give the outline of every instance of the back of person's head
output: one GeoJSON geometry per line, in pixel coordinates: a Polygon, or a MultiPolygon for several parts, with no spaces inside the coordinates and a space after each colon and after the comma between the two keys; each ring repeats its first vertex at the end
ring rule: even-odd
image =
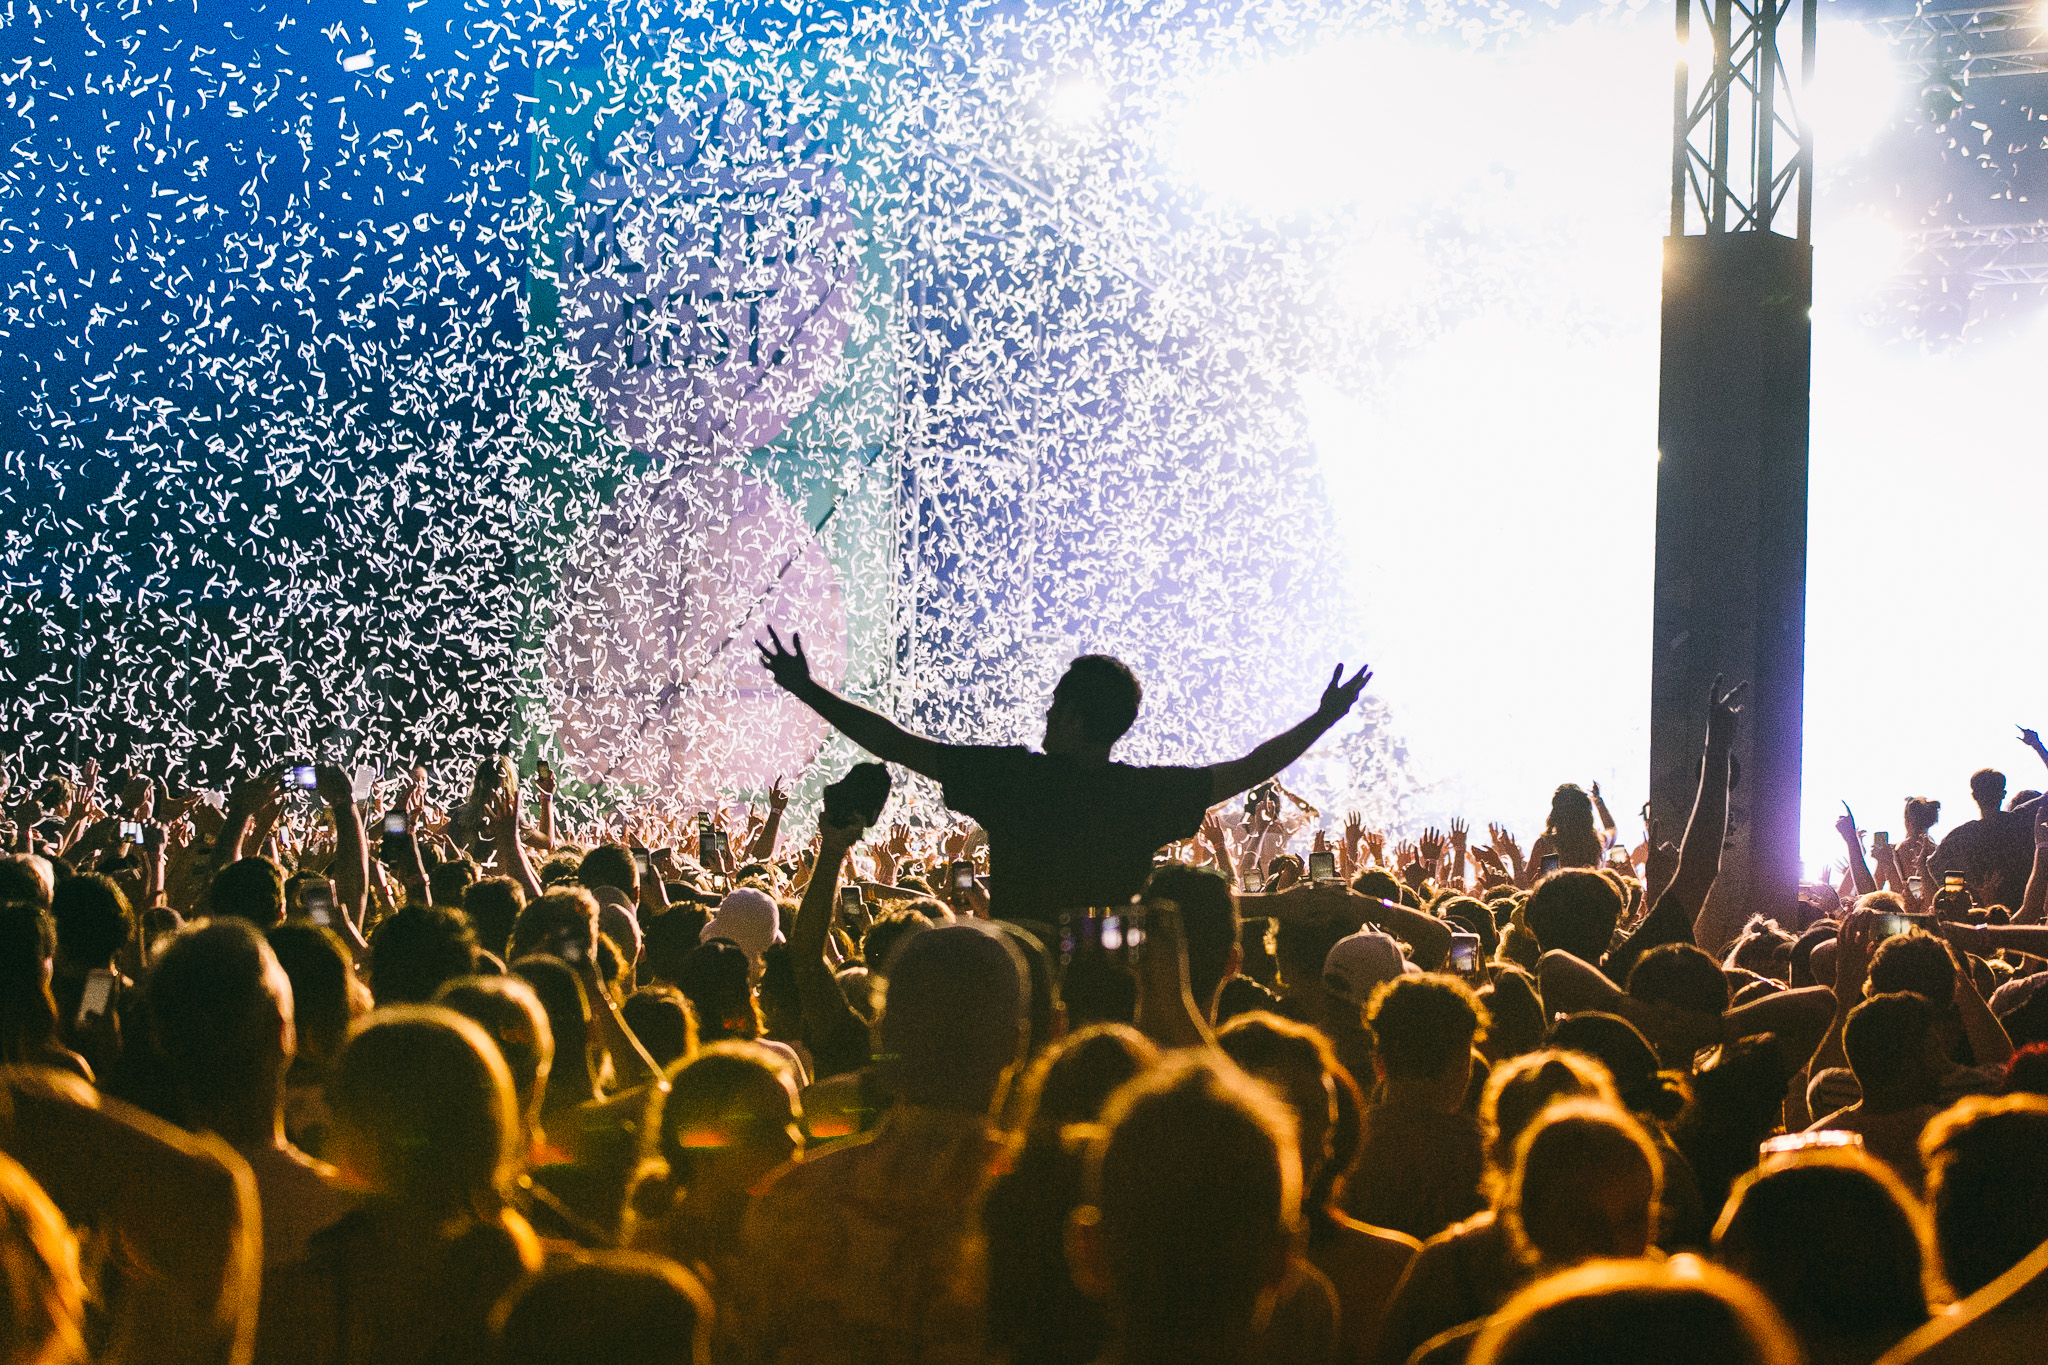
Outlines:
{"type": "Polygon", "coordinates": [[[571,849],[560,849],[542,861],[535,871],[543,891],[555,888],[559,885],[575,883],[580,866],[581,856],[578,851],[571,849]]]}
{"type": "Polygon", "coordinates": [[[1473,1042],[1486,1031],[1491,1018],[1469,987],[1454,977],[1440,974],[1401,976],[1376,988],[1368,1005],[1367,1020],[1374,1037],[1376,1063],[1389,1078],[1425,1080],[1442,1077],[1453,1069],[1468,1068],[1473,1042]]]}
{"type": "Polygon", "coordinates": [[[444,905],[410,905],[381,920],[369,939],[370,986],[379,1006],[428,1002],[445,982],[475,973],[478,962],[478,944],[470,925],[460,911],[444,905]]]}
{"type": "Polygon", "coordinates": [[[1719,1015],[1728,1008],[1729,990],[1722,968],[1712,957],[1690,943],[1667,943],[1651,949],[1639,958],[1628,976],[1627,991],[1632,998],[1647,1004],[1666,1004],[1697,1013],[1719,1015]]]}
{"type": "Polygon", "coordinates": [[[47,910],[51,906],[54,894],[55,876],[48,859],[36,854],[0,855],[0,901],[25,901],[47,910]]]}
{"type": "Polygon", "coordinates": [[[369,1192],[428,1220],[468,1211],[486,1217],[496,1213],[510,1177],[519,1127],[511,1076],[494,1043],[475,1023],[455,1011],[435,1006],[407,1005],[379,1009],[359,1024],[347,1041],[324,1093],[332,1114],[327,1157],[369,1192]]]}
{"type": "Polygon", "coordinates": [[[598,905],[591,893],[579,886],[555,886],[521,909],[514,925],[507,954],[514,959],[540,953],[570,961],[594,957],[597,951],[598,905]]]}
{"type": "Polygon", "coordinates": [[[1357,930],[1356,920],[1335,914],[1310,914],[1283,920],[1278,923],[1274,938],[1277,959],[1283,984],[1292,990],[1323,984],[1326,974],[1325,969],[1333,949],[1341,942],[1354,936],[1357,930]]]}
{"type": "Polygon", "coordinates": [[[467,976],[449,981],[437,993],[434,1003],[464,1016],[479,1026],[497,1047],[511,1078],[519,1111],[530,1121],[538,1117],[540,1098],[553,1062],[554,1042],[548,1016],[532,986],[519,976],[467,976]]]}
{"type": "Polygon", "coordinates": [[[12,1158],[0,1152],[0,1360],[9,1365],[70,1365],[87,1359],[84,1338],[84,1288],[80,1273],[77,1243],[66,1220],[34,1178],[12,1158]]]}
{"type": "Polygon", "coordinates": [[[1903,819],[1909,834],[1917,834],[1926,832],[1939,822],[1941,805],[1939,801],[1923,797],[1908,797],[1905,803],[1903,819]]]}
{"type": "Polygon", "coordinates": [[[464,892],[461,904],[482,947],[496,956],[506,952],[519,914],[526,904],[525,890],[519,882],[509,877],[499,876],[478,880],[464,892]]]}
{"type": "Polygon", "coordinates": [[[885,1084],[904,1102],[985,1111],[1005,1071],[1020,1061],[1028,1040],[1027,977],[1017,950],[1001,932],[971,922],[928,929],[904,942],[894,954],[877,1029],[885,1084]]]}
{"type": "Polygon", "coordinates": [[[1852,1008],[1844,1026],[1843,1045],[1845,1054],[1867,1102],[1932,1102],[1939,1077],[1929,1056],[1929,1040],[1936,1027],[1936,1013],[1926,999],[1914,992],[1900,991],[1869,996],[1852,1008]],[[1923,1089],[1925,1094],[1911,1095],[1904,1092],[1923,1089]]]}
{"type": "Polygon", "coordinates": [[[1338,1098],[1336,1076],[1342,1069],[1327,1038],[1314,1029],[1271,1013],[1259,1012],[1236,1017],[1217,1034],[1218,1047],[1246,1073],[1271,1085],[1287,1104],[1296,1121],[1297,1147],[1301,1163],[1305,1202],[1320,1191],[1326,1201],[1331,1191],[1321,1177],[1337,1153],[1338,1098]]]}
{"type": "Polygon", "coordinates": [[[1554,1101],[1567,1098],[1586,1098],[1621,1104],[1605,1065],[1582,1053],[1549,1048],[1505,1061],[1493,1070],[1482,1093],[1479,1114],[1490,1169],[1496,1180],[1496,1194],[1504,1194],[1506,1181],[1511,1174],[1518,1140],[1537,1116],[1554,1101]]]}
{"type": "Polygon", "coordinates": [[[368,1008],[367,995],[355,977],[352,959],[345,945],[331,929],[306,922],[288,921],[270,930],[265,937],[291,984],[295,1030],[300,1055],[326,1059],[337,1055],[355,1016],[368,1008]]]}
{"type": "Polygon", "coordinates": [[[1887,1165],[1855,1149],[1815,1150],[1773,1156],[1737,1182],[1712,1237],[1720,1261],[1760,1288],[1801,1335],[1810,1340],[1884,1336],[1886,1346],[1927,1320],[1924,1277],[1927,1232],[1917,1202],[1887,1165]]]}
{"type": "Polygon", "coordinates": [[[1046,1146],[1058,1144],[1061,1131],[1071,1124],[1095,1122],[1113,1092],[1154,1063],[1160,1054],[1154,1044],[1129,1025],[1109,1023],[1090,1026],[1066,1037],[1037,1056],[1022,1082],[1019,1128],[1027,1145],[1046,1146]]]}
{"type": "Polygon", "coordinates": [[[1399,903],[1406,888],[1389,872],[1382,868],[1372,867],[1359,873],[1352,881],[1352,889],[1361,895],[1377,899],[1399,903]]]}
{"type": "Polygon", "coordinates": [[[252,856],[234,860],[215,874],[208,892],[209,913],[218,917],[229,916],[246,919],[265,931],[285,918],[284,875],[277,865],[266,857],[252,856]]]}
{"type": "Polygon", "coordinates": [[[1617,1015],[1588,1011],[1559,1020],[1550,1028],[1549,1046],[1589,1055],[1605,1066],[1624,1105],[1631,1112],[1665,1122],[1676,1120],[1690,1099],[1683,1078],[1675,1072],[1662,1070],[1655,1050],[1635,1025],[1617,1015]]]}
{"type": "Polygon", "coordinates": [[[2048,1096],[2048,1042],[2031,1042],[2019,1048],[2007,1065],[2006,1072],[1999,1090],[2000,1094],[2030,1094],[2048,1096]]]}
{"type": "Polygon", "coordinates": [[[621,1005],[621,1012],[628,1027],[658,1065],[666,1067],[689,1056],[697,1047],[697,1025],[687,998],[674,985],[656,984],[639,988],[621,1005]]]}
{"type": "Polygon", "coordinates": [[[989,922],[1005,934],[1018,954],[1027,974],[1025,983],[1029,1007],[1029,1054],[1035,1054],[1055,1040],[1055,965],[1052,954],[1038,934],[1013,921],[994,920],[989,922]]]}
{"type": "Polygon", "coordinates": [[[1968,782],[1973,799],[1981,806],[1996,809],[2004,797],[2007,785],[2006,776],[1998,770],[1987,768],[1974,772],[1968,782]]]}
{"type": "Polygon", "coordinates": [[[1155,870],[1146,884],[1144,898],[1172,900],[1180,909],[1188,962],[1190,988],[1198,1010],[1206,1016],[1212,1011],[1217,990],[1229,973],[1238,950],[1242,919],[1228,882],[1213,870],[1169,863],[1155,870]]]}
{"type": "Polygon", "coordinates": [[[1501,962],[1493,967],[1491,981],[1476,992],[1492,1018],[1489,1030],[1481,1045],[1489,1060],[1496,1064],[1542,1048],[1547,1022],[1542,1001],[1533,975],[1518,966],[1501,962]]]}
{"type": "Polygon", "coordinates": [[[705,1365],[710,1360],[709,1337],[713,1305],[703,1286],[678,1264],[661,1257],[626,1251],[597,1251],[552,1264],[511,1288],[491,1317],[499,1365],[705,1365]]]}
{"type": "Polygon", "coordinates": [[[1947,1008],[1954,999],[1956,967],[1946,942],[1918,929],[1905,934],[1892,936],[1880,943],[1870,961],[1866,987],[1866,995],[1911,991],[1920,995],[1939,1009],[1947,1008]]]}
{"type": "Polygon", "coordinates": [[[50,990],[48,970],[56,951],[57,937],[54,919],[47,909],[30,901],[0,901],[0,1023],[6,1035],[0,1044],[11,1051],[0,1053],[0,1060],[18,1061],[35,1059],[12,1054],[11,1049],[23,1042],[41,1042],[53,1036],[56,1028],[56,1007],[50,990]]]}
{"type": "Polygon", "coordinates": [[[1662,1165],[1650,1138],[1637,1121],[1621,1107],[1593,1099],[1565,1099],[1546,1107],[1519,1139],[1503,1212],[1511,1241],[1524,1262],[1559,1267],[1587,1259],[1636,1257],[1645,1253],[1654,1234],[1662,1182],[1662,1165]]]}
{"type": "Polygon", "coordinates": [[[622,844],[608,843],[595,848],[583,857],[576,879],[582,886],[593,891],[602,887],[610,887],[629,895],[635,894],[638,883],[637,865],[631,850],[622,844]]]}
{"type": "Polygon", "coordinates": [[[1284,1275],[1299,1233],[1300,1170],[1291,1117],[1272,1092],[1231,1067],[1185,1052],[1175,1055],[1117,1092],[1104,1117],[1104,1129],[1089,1152],[1087,1183],[1091,1207],[1077,1212],[1087,1284],[1109,1300],[1111,1316],[1126,1335],[1204,1340],[1241,1338],[1256,1329],[1284,1275]]]}
{"type": "Polygon", "coordinates": [[[510,963],[510,975],[527,983],[545,1011],[554,1047],[554,1059],[544,1091],[544,1104],[549,1108],[593,1099],[593,1045],[591,1006],[582,981],[567,963],[547,955],[530,955],[510,963]]]}
{"type": "Polygon", "coordinates": [[[1586,836],[1594,833],[1594,810],[1592,800],[1586,791],[1575,784],[1567,783],[1555,788],[1547,822],[1547,831],[1554,836],[1586,836]]]}
{"type": "Polygon", "coordinates": [[[172,937],[158,955],[146,988],[155,1040],[196,1126],[206,1126],[222,1106],[248,1102],[277,1080],[296,1049],[290,982],[262,934],[247,920],[225,918],[195,922],[172,937]]]}
{"type": "Polygon", "coordinates": [[[427,867],[430,902],[435,905],[456,908],[463,906],[469,891],[478,880],[479,870],[475,862],[462,854],[451,859],[431,862],[427,867]]]}
{"type": "Polygon", "coordinates": [[[1531,892],[1523,913],[1523,922],[1535,936],[1544,951],[1564,950],[1590,963],[1597,963],[1606,952],[1624,908],[1624,899],[1609,880],[1596,872],[1580,869],[1565,869],[1546,875],[1531,892]]]}
{"type": "Polygon", "coordinates": [[[682,903],[655,915],[645,923],[643,954],[640,964],[639,979],[674,984],[682,963],[700,944],[702,930],[708,919],[708,914],[702,906],[682,903]]]}
{"type": "Polygon", "coordinates": [[[1471,1365],[1640,1365],[1653,1359],[1657,1365],[1799,1365],[1803,1358],[1796,1338],[1762,1294],[1732,1274],[1685,1255],[1663,1263],[1641,1260],[1596,1262],[1538,1282],[1520,1292],[1485,1323],[1468,1358],[1471,1365]]]}
{"type": "Polygon", "coordinates": [[[1776,920],[1758,914],[1751,916],[1723,959],[1723,966],[1744,969],[1782,982],[1788,979],[1792,952],[1798,938],[1780,927],[1776,920]]]}
{"type": "Polygon", "coordinates": [[[876,916],[871,922],[862,937],[862,963],[874,974],[886,974],[891,957],[905,938],[932,928],[931,923],[923,916],[909,910],[895,910],[876,916]]]}
{"type": "Polygon", "coordinates": [[[1075,659],[1055,688],[1053,705],[1072,711],[1084,739],[1096,744],[1113,743],[1134,725],[1142,700],[1142,688],[1132,671],[1120,661],[1105,655],[1085,655],[1075,659]]]}
{"type": "Polygon", "coordinates": [[[702,1179],[726,1178],[743,1191],[803,1148],[794,1078],[786,1058],[753,1042],[720,1042],[708,1046],[667,1071],[670,1089],[662,1109],[659,1145],[675,1183],[686,1190],[702,1179]]]}
{"type": "Polygon", "coordinates": [[[688,1001],[696,1019],[700,1040],[712,1042],[730,1039],[751,1040],[764,1032],[751,981],[751,964],[744,950],[729,940],[714,938],[700,945],[682,964],[675,984],[688,1001]]]}
{"type": "Polygon", "coordinates": [[[112,879],[102,874],[85,874],[68,879],[56,889],[51,904],[60,954],[70,964],[86,969],[106,967],[134,931],[135,919],[126,895],[112,879]]]}
{"type": "Polygon", "coordinates": [[[1920,1149],[1927,1172],[1927,1190],[1943,1277],[1959,1298],[1986,1286],[2048,1239],[2048,1104],[2048,1098],[2015,1095],[1998,1098],[1967,1097],[1929,1122],[1920,1136],[1920,1149]]]}
{"type": "Polygon", "coordinates": [[[1498,947],[1499,941],[1498,927],[1488,906],[1477,898],[1467,895],[1455,894],[1443,898],[1435,904],[1431,912],[1456,929],[1478,935],[1481,940],[1480,948],[1484,956],[1491,957],[1498,947]]]}

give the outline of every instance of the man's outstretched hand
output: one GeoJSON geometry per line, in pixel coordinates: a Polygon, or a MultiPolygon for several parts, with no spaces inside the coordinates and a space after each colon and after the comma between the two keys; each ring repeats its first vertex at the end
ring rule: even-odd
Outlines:
{"type": "Polygon", "coordinates": [[[1372,676],[1370,667],[1363,667],[1348,681],[1343,680],[1343,664],[1336,666],[1319,704],[1317,714],[1325,723],[1333,724],[1347,714],[1372,676]]]}
{"type": "Polygon", "coordinates": [[[787,648],[771,625],[767,630],[772,645],[757,643],[761,661],[770,673],[779,687],[798,696],[811,685],[810,670],[799,633],[794,633],[787,648]]]}

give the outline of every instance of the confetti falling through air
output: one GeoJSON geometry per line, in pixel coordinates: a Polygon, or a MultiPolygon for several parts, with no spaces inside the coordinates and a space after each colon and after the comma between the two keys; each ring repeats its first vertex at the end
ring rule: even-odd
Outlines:
{"type": "MultiPolygon", "coordinates": [[[[1669,80],[1663,19],[1620,4],[1567,12],[1469,0],[1198,4],[1170,14],[1108,0],[990,4],[685,4],[443,0],[38,1],[0,9],[0,588],[1,748],[181,765],[218,783],[234,766],[301,755],[446,771],[495,746],[555,757],[570,777],[689,802],[843,764],[850,754],[765,686],[747,647],[766,621],[802,628],[822,675],[942,738],[1031,741],[1057,668],[1084,648],[1129,659],[1149,696],[1127,758],[1212,761],[1304,712],[1332,661],[1372,653],[1394,696],[1317,759],[1318,794],[1392,824],[1479,796],[1537,803],[1548,782],[1639,770],[1639,717],[1594,744],[1596,772],[1551,770],[1638,692],[1633,661],[1586,686],[1532,692],[1513,676],[1535,640],[1501,623],[1544,620],[1526,598],[1620,582],[1607,614],[1626,616],[1646,536],[1626,529],[1651,428],[1618,403],[1592,423],[1594,566],[1549,553],[1515,482],[1550,446],[1476,465],[1393,456],[1459,423],[1408,415],[1418,357],[1534,351],[1595,364],[1642,350],[1641,290],[1615,260],[1654,259],[1657,128],[1611,110],[1669,80]],[[1467,771],[1542,728],[1518,704],[1582,706],[1507,787],[1467,771]],[[1401,716],[1441,734],[1450,705],[1500,720],[1416,767],[1401,716]],[[1506,543],[1528,573],[1494,602],[1464,570],[1506,543]],[[1616,196],[1602,165],[1646,164],[1648,193],[1616,196]]],[[[1640,629],[1602,618],[1626,658],[1640,629]]]]}

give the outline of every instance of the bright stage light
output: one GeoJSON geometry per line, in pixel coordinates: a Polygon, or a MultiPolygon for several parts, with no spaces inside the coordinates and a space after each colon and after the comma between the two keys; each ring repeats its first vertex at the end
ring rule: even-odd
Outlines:
{"type": "Polygon", "coordinates": [[[1060,81],[1047,94],[1045,104],[1048,117],[1055,123],[1071,130],[1092,128],[1100,123],[1107,110],[1109,99],[1108,92],[1097,79],[1084,75],[1076,75],[1060,81]]]}
{"type": "Polygon", "coordinates": [[[1816,41],[1814,82],[1805,93],[1806,117],[1817,139],[1817,154],[1825,166],[1828,158],[1861,155],[1892,123],[1902,107],[1905,77],[1889,41],[1863,24],[1844,21],[1821,26],[1816,41]]]}
{"type": "Polygon", "coordinates": [[[1449,192],[1476,168],[1470,149],[1486,139],[1484,96],[1469,87],[1480,60],[1471,54],[1376,36],[1364,36],[1205,77],[1167,130],[1167,157],[1177,172],[1209,195],[1259,217],[1273,218],[1339,205],[1353,206],[1373,216],[1390,216],[1449,192]]]}
{"type": "Polygon", "coordinates": [[[1868,212],[1858,212],[1836,219],[1824,216],[1816,225],[1814,267],[1816,305],[1823,308],[1835,306],[1853,311],[1896,276],[1907,261],[1908,245],[1900,230],[1868,212]]]}
{"type": "MultiPolygon", "coordinates": [[[[1352,210],[1315,305],[1376,361],[1371,373],[1310,368],[1299,386],[1380,696],[1423,790],[1405,813],[1411,830],[1456,814],[1535,828],[1557,782],[1598,780],[1630,835],[1646,782],[1661,236],[1667,206],[1671,21],[1611,11],[1481,55],[1389,36],[1227,71],[1197,84],[1161,146],[1172,167],[1220,205],[1267,219],[1300,209],[1352,210]]],[[[1900,227],[1834,203],[1826,175],[1901,107],[1890,50],[1868,31],[1844,22],[1821,31],[1815,103],[1823,177],[1817,212],[1804,854],[1814,867],[1841,854],[1832,826],[1846,798],[1866,828],[1900,831],[1898,805],[1908,793],[1941,798],[1952,826],[1968,815],[1967,774],[1988,763],[2024,764],[2010,723],[2041,724],[2024,691],[2048,655],[2012,631],[2010,595],[1968,589],[1989,545],[2026,545],[2025,510],[2048,500],[2048,465],[2028,460],[2027,404],[1991,401],[1959,425],[1951,395],[2025,393],[2048,330],[1932,359],[1870,334],[1857,316],[1908,254],[1900,227]],[[1918,650],[1872,687],[1874,659],[1891,669],[1900,621],[1921,622],[1958,646],[1918,650]]]]}
{"type": "Polygon", "coordinates": [[[1686,64],[1693,88],[1695,93],[1710,75],[1714,52],[1711,12],[1704,5],[1693,5],[1689,11],[1689,21],[1685,40],[1678,44],[1678,59],[1686,64]]]}

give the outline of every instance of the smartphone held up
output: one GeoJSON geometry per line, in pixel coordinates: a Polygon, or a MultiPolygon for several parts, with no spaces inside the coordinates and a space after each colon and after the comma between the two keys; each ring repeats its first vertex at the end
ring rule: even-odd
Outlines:
{"type": "Polygon", "coordinates": [[[76,1026],[82,1030],[90,1027],[106,1014],[111,1001],[115,982],[114,972],[100,967],[88,973],[76,1019],[76,1026]]]}

